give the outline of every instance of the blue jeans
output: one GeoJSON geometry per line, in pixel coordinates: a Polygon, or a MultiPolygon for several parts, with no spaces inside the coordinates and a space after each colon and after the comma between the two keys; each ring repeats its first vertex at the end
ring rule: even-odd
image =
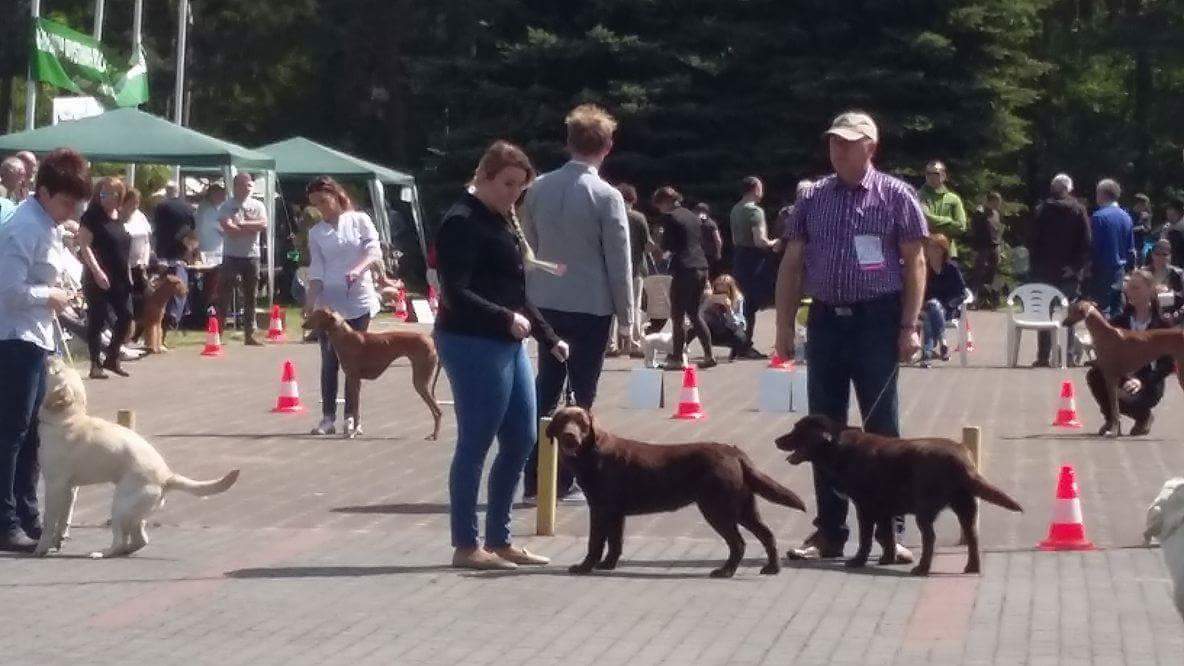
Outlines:
{"type": "Polygon", "coordinates": [[[924,302],[921,319],[923,334],[923,347],[926,357],[932,356],[935,351],[940,351],[940,346],[943,342],[946,319],[944,309],[940,302],[934,298],[924,302]]]}
{"type": "Polygon", "coordinates": [[[1090,279],[1089,298],[1095,302],[1104,316],[1108,319],[1121,312],[1122,307],[1124,268],[1120,266],[1110,268],[1094,268],[1094,273],[1090,279]]]}
{"type": "Polygon", "coordinates": [[[0,340],[0,419],[0,534],[20,527],[28,531],[40,524],[36,491],[39,472],[38,456],[39,440],[37,415],[46,391],[46,371],[48,352],[31,343],[17,340],[0,340]]]}
{"type": "MultiPolygon", "coordinates": [[[[321,355],[321,369],[320,382],[323,417],[335,420],[338,388],[339,360],[335,351],[332,346],[327,332],[320,332],[319,343],[321,355]]],[[[367,314],[347,321],[351,328],[357,331],[367,331],[371,316],[367,314]]],[[[347,392],[345,408],[345,412],[347,416],[354,414],[356,408],[347,392]]]]}
{"type": "MultiPolygon", "coordinates": [[[[600,316],[591,314],[541,309],[542,316],[554,329],[559,338],[567,342],[570,348],[570,355],[566,363],[561,363],[546,349],[540,348],[538,356],[538,375],[536,381],[537,403],[542,415],[550,415],[556,410],[563,393],[565,381],[569,382],[577,405],[590,410],[595,400],[599,380],[610,335],[612,316],[600,316]]],[[[529,497],[537,496],[537,450],[532,449],[525,475],[525,494],[529,497]]],[[[557,486],[558,495],[563,496],[570,492],[575,479],[572,473],[561,461],[557,486]]]]}
{"type": "Polygon", "coordinates": [[[485,459],[496,435],[499,444],[489,477],[485,535],[485,545],[494,548],[510,545],[510,514],[514,496],[528,456],[537,440],[537,414],[532,370],[524,344],[437,331],[435,335],[440,360],[451,384],[458,430],[458,438],[451,466],[449,482],[452,545],[458,549],[478,546],[477,497],[485,459]]]}
{"type": "MultiPolygon", "coordinates": [[[[852,305],[845,309],[828,306],[817,301],[810,308],[807,329],[809,343],[806,347],[808,395],[811,414],[824,415],[840,423],[847,423],[850,390],[853,383],[866,432],[888,436],[899,437],[897,380],[895,372],[898,364],[898,335],[901,311],[899,294],[852,305]]],[[[838,491],[834,477],[825,468],[815,465],[813,470],[818,514],[814,524],[825,537],[837,543],[844,543],[848,535],[847,521],[848,499],[838,491]]]]}

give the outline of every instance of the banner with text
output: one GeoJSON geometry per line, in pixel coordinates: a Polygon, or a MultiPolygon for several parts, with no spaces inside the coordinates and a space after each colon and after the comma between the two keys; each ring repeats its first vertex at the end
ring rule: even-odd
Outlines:
{"type": "Polygon", "coordinates": [[[33,79],[79,94],[95,96],[108,106],[133,107],[145,103],[148,98],[147,72],[142,49],[134,54],[126,70],[114,66],[98,41],[63,25],[43,18],[37,18],[34,24],[34,37],[31,56],[33,79]]]}

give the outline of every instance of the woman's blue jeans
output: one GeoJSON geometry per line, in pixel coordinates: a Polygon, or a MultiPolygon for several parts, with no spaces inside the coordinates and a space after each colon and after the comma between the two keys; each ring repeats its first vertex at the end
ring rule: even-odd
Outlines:
{"type": "Polygon", "coordinates": [[[928,356],[938,350],[944,338],[944,330],[946,321],[943,306],[935,298],[925,302],[922,310],[923,346],[924,352],[928,356]]]}
{"type": "Polygon", "coordinates": [[[458,438],[450,471],[449,484],[452,546],[459,548],[478,547],[477,497],[485,459],[495,437],[499,443],[488,481],[485,539],[487,547],[496,548],[511,544],[510,514],[518,483],[537,437],[537,414],[533,372],[524,344],[438,331],[435,335],[440,361],[451,383],[458,430],[458,438]]]}

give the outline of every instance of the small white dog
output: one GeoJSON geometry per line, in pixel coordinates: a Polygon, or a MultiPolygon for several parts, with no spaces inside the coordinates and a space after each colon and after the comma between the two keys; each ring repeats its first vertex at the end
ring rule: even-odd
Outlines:
{"type": "Polygon", "coordinates": [[[164,492],[176,489],[203,496],[224,492],[236,482],[240,470],[233,470],[219,480],[195,481],[172,472],[162,457],[150,443],[130,429],[87,415],[85,387],[79,374],[56,357],[50,363],[47,379],[47,393],[40,412],[40,460],[45,481],[45,506],[43,532],[34,552],[35,556],[45,556],[51,547],[59,549],[66,534],[78,486],[111,483],[116,485],[111,518],[113,541],[110,549],[95,553],[90,557],[114,557],[135,553],[149,542],[144,528],[147,516],[164,502],[164,492]]]}
{"type": "Polygon", "coordinates": [[[1184,618],[1184,478],[1177,477],[1166,482],[1157,497],[1148,508],[1144,536],[1145,545],[1150,545],[1152,538],[1158,538],[1167,568],[1173,580],[1175,603],[1180,614],[1184,618]]]}
{"type": "Polygon", "coordinates": [[[644,336],[641,345],[644,358],[643,362],[646,368],[659,368],[658,355],[661,352],[663,363],[672,352],[673,348],[673,341],[672,334],[668,332],[659,332],[644,336]]]}

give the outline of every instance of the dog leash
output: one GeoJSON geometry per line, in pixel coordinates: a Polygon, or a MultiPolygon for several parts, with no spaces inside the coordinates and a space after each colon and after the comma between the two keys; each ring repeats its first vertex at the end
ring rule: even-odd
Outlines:
{"type": "MultiPolygon", "coordinates": [[[[868,418],[875,414],[877,406],[880,406],[880,402],[888,391],[888,386],[892,386],[900,372],[900,365],[898,362],[893,368],[892,372],[880,390],[880,395],[876,397],[875,402],[871,403],[871,409],[868,410],[868,418]]],[[[867,425],[867,418],[863,418],[864,425],[867,425]]]]}

